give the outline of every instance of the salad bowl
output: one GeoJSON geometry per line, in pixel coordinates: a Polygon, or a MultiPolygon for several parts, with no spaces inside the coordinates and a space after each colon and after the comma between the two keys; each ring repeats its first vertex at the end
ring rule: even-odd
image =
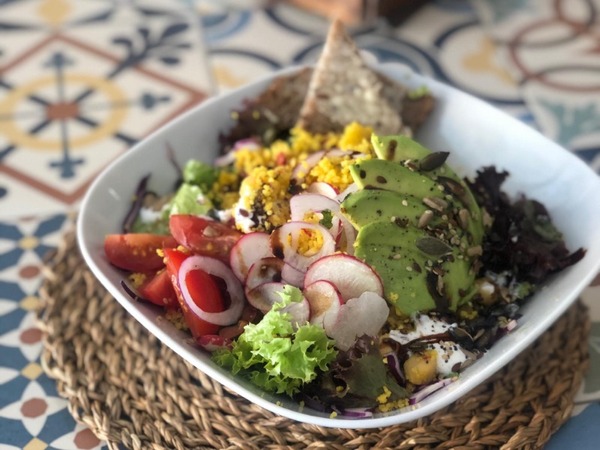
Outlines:
{"type": "Polygon", "coordinates": [[[458,379],[414,405],[393,411],[360,418],[334,417],[286,398],[268,394],[213,363],[209,354],[199,348],[187,333],[178,330],[162,316],[162,311],[157,307],[131,299],[120,286],[125,274],[109,264],[104,254],[103,245],[106,234],[119,233],[137,185],[144,176],[150,174],[149,187],[158,194],[171,192],[179,175],[170,161],[170,150],[181,164],[192,158],[211,163],[218,154],[220,133],[232,126],[231,111],[239,108],[244,100],[258,95],[274,77],[292,73],[300,68],[289,68],[222,96],[210,99],[153,133],[106,168],[91,186],[82,203],[77,225],[78,242],[84,258],[93,273],[114,298],[152,334],[187,361],[240,396],[275,413],[299,421],[327,427],[363,428],[382,427],[407,422],[426,416],[455,401],[507,364],[539,336],[574,302],[600,269],[600,178],[583,162],[533,129],[480,100],[429,78],[416,74],[399,64],[380,64],[376,69],[413,90],[426,85],[437,101],[435,110],[415,138],[431,149],[450,151],[449,164],[462,176],[473,177],[480,168],[492,165],[511,174],[502,188],[512,199],[523,193],[545,205],[558,229],[563,232],[566,245],[571,251],[583,246],[587,253],[581,261],[549,279],[522,308],[517,327],[497,342],[476,362],[461,373],[458,379]]]}

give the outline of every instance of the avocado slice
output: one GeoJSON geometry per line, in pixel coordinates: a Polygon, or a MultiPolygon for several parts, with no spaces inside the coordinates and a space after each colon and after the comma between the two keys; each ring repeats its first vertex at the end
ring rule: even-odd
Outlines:
{"type": "Polygon", "coordinates": [[[409,137],[404,135],[378,136],[373,133],[371,140],[375,153],[379,159],[395,162],[411,167],[415,170],[442,185],[469,210],[472,220],[477,223],[482,232],[476,229],[470,230],[474,233],[475,243],[480,243],[483,236],[482,213],[472,193],[462,178],[455,173],[445,162],[449,152],[433,152],[409,137]]]}
{"type": "Polygon", "coordinates": [[[446,202],[453,200],[447,198],[450,194],[446,192],[444,187],[433,180],[417,171],[412,170],[400,164],[386,160],[372,159],[358,162],[354,164],[350,168],[350,173],[355,183],[362,189],[381,189],[388,190],[404,194],[408,193],[418,198],[431,197],[435,197],[443,200],[446,202]]]}
{"type": "Polygon", "coordinates": [[[431,236],[425,231],[410,225],[402,226],[389,220],[380,220],[364,226],[359,230],[355,245],[355,255],[373,267],[381,278],[384,286],[384,296],[399,312],[408,315],[415,312],[435,309],[443,311],[449,309],[455,311],[458,306],[471,298],[476,271],[471,270],[472,261],[464,256],[458,247],[449,245],[441,240],[431,236]]]}
{"type": "Polygon", "coordinates": [[[471,245],[480,245],[483,239],[484,230],[481,211],[467,186],[463,188],[452,181],[452,188],[417,171],[395,162],[384,160],[374,159],[359,162],[350,167],[350,172],[357,186],[364,190],[387,190],[399,193],[404,195],[409,194],[420,199],[428,207],[448,217],[463,226],[469,233],[469,241],[471,245]],[[461,189],[461,195],[473,198],[472,202],[474,206],[467,208],[454,192],[461,189]]]}
{"type": "Polygon", "coordinates": [[[434,225],[440,222],[440,215],[424,204],[421,199],[409,194],[403,194],[393,191],[372,189],[358,191],[348,195],[341,204],[341,210],[349,219],[352,224],[358,229],[373,222],[381,220],[387,220],[393,217],[400,221],[403,221],[414,226],[418,226],[421,219],[427,210],[431,212],[431,219],[428,223],[434,225]]]}
{"type": "Polygon", "coordinates": [[[379,159],[397,162],[411,159],[420,159],[430,154],[431,151],[406,135],[402,135],[378,136],[373,133],[371,140],[375,153],[379,159]]]}

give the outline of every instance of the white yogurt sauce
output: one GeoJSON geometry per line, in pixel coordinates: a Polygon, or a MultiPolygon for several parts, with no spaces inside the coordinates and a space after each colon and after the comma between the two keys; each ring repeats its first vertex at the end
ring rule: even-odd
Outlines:
{"type": "MultiPolygon", "coordinates": [[[[389,334],[390,338],[404,345],[416,339],[428,336],[444,333],[452,328],[456,328],[456,323],[449,324],[441,320],[422,314],[418,314],[412,317],[416,329],[408,333],[404,333],[398,330],[392,330],[389,334]]],[[[468,359],[458,343],[451,341],[442,341],[436,343],[430,344],[429,347],[436,350],[437,354],[437,373],[446,376],[453,372],[452,368],[468,359]]]]}

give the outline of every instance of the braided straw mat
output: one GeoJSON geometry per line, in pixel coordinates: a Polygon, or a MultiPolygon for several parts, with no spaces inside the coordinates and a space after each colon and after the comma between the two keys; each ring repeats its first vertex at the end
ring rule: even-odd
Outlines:
{"type": "Polygon", "coordinates": [[[364,449],[369,448],[430,449],[540,448],[569,417],[573,407],[573,398],[581,383],[588,361],[587,338],[590,324],[585,307],[578,302],[543,336],[505,368],[463,398],[429,417],[410,423],[378,429],[334,429],[299,423],[274,415],[229,391],[184,361],[151,335],[110,296],[87,268],[78,252],[74,233],[67,233],[64,241],[48,262],[41,291],[42,307],[39,313],[40,325],[44,333],[43,366],[48,375],[56,380],[59,393],[68,400],[70,411],[74,418],[90,427],[99,438],[108,442],[109,448],[158,449],[266,449],[275,448],[364,449]]]}

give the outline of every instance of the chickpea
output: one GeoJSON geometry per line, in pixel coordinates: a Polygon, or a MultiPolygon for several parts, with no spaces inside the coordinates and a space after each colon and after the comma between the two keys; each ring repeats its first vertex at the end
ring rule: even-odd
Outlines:
{"type": "Polygon", "coordinates": [[[410,356],[405,362],[403,367],[405,375],[408,381],[413,384],[418,385],[429,383],[435,379],[437,372],[437,354],[436,350],[427,350],[421,353],[416,353],[410,356]]]}

